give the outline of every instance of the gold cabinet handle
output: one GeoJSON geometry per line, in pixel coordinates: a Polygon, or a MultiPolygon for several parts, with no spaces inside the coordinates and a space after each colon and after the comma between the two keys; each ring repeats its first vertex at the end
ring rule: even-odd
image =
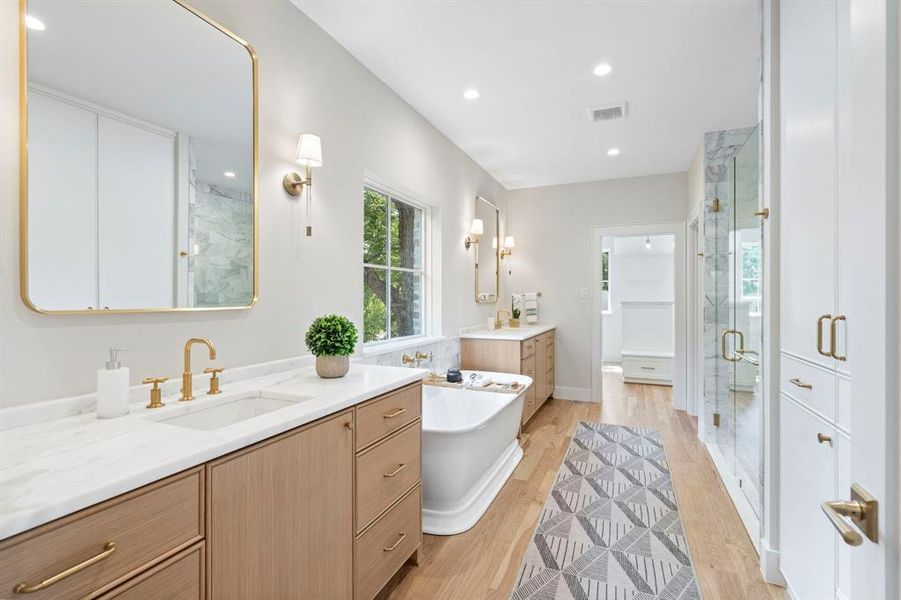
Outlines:
{"type": "Polygon", "coordinates": [[[741,360],[741,356],[740,352],[744,352],[744,340],[743,335],[740,331],[733,329],[725,329],[721,336],[721,358],[730,362],[738,362],[741,360]],[[738,355],[727,356],[726,339],[729,334],[736,334],[739,338],[739,342],[736,348],[736,352],[738,355]]]}
{"type": "Polygon", "coordinates": [[[818,443],[822,444],[825,443],[831,443],[832,441],[832,437],[828,435],[818,432],[816,436],[818,443]]]}
{"type": "Polygon", "coordinates": [[[837,500],[825,502],[820,506],[847,545],[858,546],[863,542],[862,536],[842,517],[849,517],[853,523],[867,538],[876,543],[879,541],[878,520],[878,501],[859,485],[856,483],[851,486],[851,501],[837,500]]]}
{"type": "Polygon", "coordinates": [[[393,545],[389,546],[383,547],[383,552],[390,552],[396,549],[401,543],[405,538],[406,534],[402,532],[399,534],[399,538],[393,545]]]}
{"type": "Polygon", "coordinates": [[[804,382],[798,377],[789,379],[789,382],[796,386],[800,388],[812,390],[813,388],[812,384],[804,382]]]}
{"type": "Polygon", "coordinates": [[[30,585],[25,582],[21,582],[16,585],[13,590],[15,594],[25,594],[37,592],[47,588],[109,557],[116,549],[116,543],[111,541],[104,544],[104,550],[98,554],[51,577],[34,585],[30,585]]]}
{"type": "Polygon", "coordinates": [[[823,349],[823,321],[833,318],[831,314],[823,314],[818,317],[817,322],[817,349],[818,353],[824,356],[831,357],[831,354],[823,349]]]}
{"type": "Polygon", "coordinates": [[[400,408],[390,413],[383,415],[383,418],[388,419],[394,418],[405,412],[406,412],[407,408],[400,408]]]}
{"type": "Polygon", "coordinates": [[[403,470],[406,466],[406,464],[402,463],[395,469],[395,470],[389,473],[384,473],[383,476],[385,478],[390,478],[394,477],[403,470]]]}
{"type": "Polygon", "coordinates": [[[830,350],[829,355],[840,361],[847,361],[847,356],[837,354],[837,343],[838,345],[837,336],[837,322],[842,321],[846,321],[846,315],[837,315],[831,318],[830,329],[830,350]]]}

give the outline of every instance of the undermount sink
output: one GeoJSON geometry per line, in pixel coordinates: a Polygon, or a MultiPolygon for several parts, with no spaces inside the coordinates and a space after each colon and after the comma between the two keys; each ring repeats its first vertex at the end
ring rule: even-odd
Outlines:
{"type": "Polygon", "coordinates": [[[276,411],[312,399],[311,397],[299,397],[289,400],[271,397],[259,392],[255,392],[224,401],[210,406],[175,416],[157,420],[160,423],[198,430],[208,431],[222,428],[276,411]]]}

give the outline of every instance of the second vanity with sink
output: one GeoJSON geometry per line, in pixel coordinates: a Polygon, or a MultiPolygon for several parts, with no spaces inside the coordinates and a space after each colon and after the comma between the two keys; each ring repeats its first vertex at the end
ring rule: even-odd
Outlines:
{"type": "Polygon", "coordinates": [[[422,370],[354,364],[346,378],[322,380],[308,367],[229,384],[221,395],[200,395],[189,403],[166,397],[165,406],[151,410],[135,409],[126,417],[102,421],[87,413],[6,430],[0,436],[0,536],[0,597],[69,598],[372,598],[408,559],[417,560],[421,541],[420,443],[422,370]]]}

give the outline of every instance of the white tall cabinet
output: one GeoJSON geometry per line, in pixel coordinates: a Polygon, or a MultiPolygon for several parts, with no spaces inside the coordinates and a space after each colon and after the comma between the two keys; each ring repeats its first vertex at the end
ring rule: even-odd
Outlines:
{"type": "Polygon", "coordinates": [[[789,0],[781,3],[781,235],[780,530],[780,566],[793,596],[801,599],[850,598],[848,549],[820,509],[821,502],[848,496],[851,435],[849,408],[853,357],[847,354],[846,336],[855,319],[847,303],[847,257],[853,255],[846,217],[854,196],[842,188],[848,160],[844,153],[848,111],[846,73],[840,60],[849,26],[849,3],[830,0],[789,0]]]}

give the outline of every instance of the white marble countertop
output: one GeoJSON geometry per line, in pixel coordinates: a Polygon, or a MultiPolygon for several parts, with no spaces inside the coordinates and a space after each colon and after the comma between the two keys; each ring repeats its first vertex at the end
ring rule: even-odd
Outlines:
{"type": "Polygon", "coordinates": [[[512,340],[523,341],[527,339],[546,332],[555,329],[556,325],[525,325],[515,328],[505,327],[496,330],[487,328],[483,330],[470,331],[460,334],[461,339],[507,340],[512,340]]]}
{"type": "Polygon", "coordinates": [[[150,411],[139,404],[131,406],[132,412],[122,418],[99,420],[93,412],[32,424],[0,432],[0,539],[6,538],[291,429],[300,426],[423,378],[425,370],[352,363],[348,375],[339,379],[319,379],[312,366],[230,383],[219,396],[201,396],[189,403],[179,403],[176,396],[165,397],[166,407],[150,411]],[[202,431],[156,422],[161,419],[214,406],[251,391],[259,391],[287,399],[301,395],[311,399],[212,431],[202,431]]]}

